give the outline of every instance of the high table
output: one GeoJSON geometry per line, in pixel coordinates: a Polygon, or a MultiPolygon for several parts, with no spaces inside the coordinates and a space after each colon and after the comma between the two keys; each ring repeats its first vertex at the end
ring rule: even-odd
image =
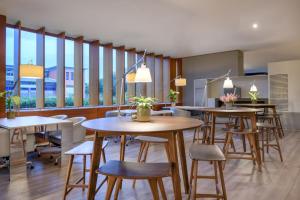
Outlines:
{"type": "Polygon", "coordinates": [[[260,111],[260,109],[244,108],[232,107],[234,108],[228,109],[223,108],[225,107],[217,108],[200,107],[186,106],[176,106],[176,108],[191,111],[199,111],[205,113],[205,117],[204,120],[208,122],[208,117],[206,116],[211,116],[212,130],[212,141],[210,142],[214,143],[215,141],[215,134],[216,118],[219,117],[226,117],[233,116],[246,117],[250,119],[251,120],[251,124],[252,132],[255,133],[255,144],[256,154],[258,162],[258,168],[260,172],[261,170],[261,165],[262,161],[261,160],[261,156],[259,148],[259,139],[258,135],[256,131],[257,130],[256,125],[256,113],[260,111]]]}
{"type": "MultiPolygon", "coordinates": [[[[177,154],[177,149],[178,147],[182,171],[182,176],[185,188],[185,192],[188,193],[189,189],[189,185],[186,161],[184,142],[183,131],[184,130],[199,128],[204,123],[197,119],[181,117],[161,116],[152,116],[150,122],[140,122],[134,121],[129,117],[120,117],[102,118],[86,121],[81,125],[86,128],[95,132],[93,156],[90,171],[90,177],[88,193],[88,200],[94,199],[96,187],[97,179],[96,169],[98,169],[101,155],[101,150],[103,138],[109,136],[138,135],[142,135],[160,137],[168,139],[170,154],[170,159],[174,164],[172,171],[172,178],[174,194],[176,200],[182,200],[179,172],[179,166],[177,154]]],[[[120,158],[124,160],[124,155],[120,158]]]]}
{"type": "MultiPolygon", "coordinates": [[[[54,125],[59,124],[63,125],[62,128],[62,154],[73,145],[73,134],[72,136],[73,129],[72,122],[67,120],[62,120],[49,117],[33,116],[28,116],[26,117],[17,117],[14,119],[0,118],[0,127],[6,129],[5,131],[7,136],[6,140],[9,144],[9,165],[10,181],[20,177],[26,177],[27,172],[26,167],[27,157],[25,145],[23,136],[26,134],[26,128],[38,126],[54,125]],[[13,133],[17,128],[20,132],[20,144],[18,145],[15,143],[11,142],[11,140],[13,133]]],[[[62,163],[64,160],[62,156],[62,158],[62,163]]]]}

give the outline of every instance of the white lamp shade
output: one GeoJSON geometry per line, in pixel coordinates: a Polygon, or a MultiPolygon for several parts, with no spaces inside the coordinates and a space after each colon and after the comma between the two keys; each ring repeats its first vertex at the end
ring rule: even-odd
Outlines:
{"type": "Polygon", "coordinates": [[[253,84],[250,89],[250,92],[257,92],[258,90],[256,86],[254,85],[256,84],[253,84]]]}
{"type": "Polygon", "coordinates": [[[178,78],[180,79],[175,79],[175,86],[186,86],[186,79],[182,78],[178,78]]]}
{"type": "Polygon", "coordinates": [[[38,79],[42,79],[44,75],[43,74],[43,66],[39,66],[30,64],[22,64],[24,65],[20,65],[20,77],[23,78],[29,78],[38,79]]]}
{"type": "Polygon", "coordinates": [[[135,78],[135,82],[152,82],[151,74],[150,73],[150,69],[146,67],[145,63],[144,65],[143,63],[139,69],[138,67],[135,78]]]}
{"type": "Polygon", "coordinates": [[[223,87],[224,88],[233,88],[233,84],[232,80],[228,77],[227,77],[224,82],[223,87]]]}

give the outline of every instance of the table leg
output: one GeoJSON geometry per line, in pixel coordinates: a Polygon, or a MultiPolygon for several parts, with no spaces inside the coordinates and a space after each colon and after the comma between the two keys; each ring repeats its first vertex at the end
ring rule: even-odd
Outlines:
{"type": "Polygon", "coordinates": [[[189,190],[189,186],[188,175],[186,159],[185,148],[184,142],[183,131],[178,131],[177,134],[177,139],[179,151],[181,164],[182,174],[183,182],[184,180],[185,193],[188,194],[189,190]]]}
{"type": "Polygon", "coordinates": [[[212,116],[212,125],[211,138],[212,136],[211,140],[211,144],[214,144],[215,140],[215,131],[216,117],[213,113],[212,116]]]}
{"type": "Polygon", "coordinates": [[[126,135],[122,135],[121,137],[120,148],[120,160],[123,161],[124,161],[125,157],[125,153],[126,139],[126,135]]]}
{"type": "Polygon", "coordinates": [[[175,200],[180,200],[182,199],[181,190],[180,180],[179,171],[179,167],[177,154],[176,141],[176,132],[172,132],[171,136],[168,139],[171,162],[173,163],[172,172],[172,178],[173,188],[175,200]]]}
{"type": "Polygon", "coordinates": [[[96,134],[95,132],[94,145],[93,150],[92,161],[90,169],[90,177],[88,191],[88,200],[92,200],[95,198],[95,194],[97,183],[97,178],[96,169],[100,168],[99,167],[100,162],[102,145],[103,141],[103,137],[98,136],[97,132],[96,134]]]}
{"type": "Polygon", "coordinates": [[[257,116],[253,115],[251,117],[251,122],[252,132],[254,132],[255,138],[254,147],[256,155],[259,172],[260,171],[262,170],[262,165],[261,167],[262,163],[261,156],[259,144],[259,137],[257,132],[255,131],[257,131],[256,122],[256,117],[257,116]]]}

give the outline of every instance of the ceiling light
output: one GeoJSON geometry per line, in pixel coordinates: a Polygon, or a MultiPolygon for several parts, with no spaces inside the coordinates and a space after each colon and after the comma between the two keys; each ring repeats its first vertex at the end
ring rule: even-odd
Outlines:
{"type": "Polygon", "coordinates": [[[253,29],[257,29],[258,28],[258,24],[257,23],[253,23],[252,26],[253,29]]]}

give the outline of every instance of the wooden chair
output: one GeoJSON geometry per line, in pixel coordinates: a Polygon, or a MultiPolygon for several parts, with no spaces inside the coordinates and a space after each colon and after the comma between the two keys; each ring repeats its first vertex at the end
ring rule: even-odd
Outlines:
{"type": "Polygon", "coordinates": [[[162,199],[165,200],[167,199],[163,183],[162,178],[165,177],[171,176],[171,169],[172,165],[169,163],[137,163],[121,161],[117,161],[113,160],[104,165],[99,168],[98,173],[103,175],[108,176],[108,183],[105,200],[109,200],[111,198],[112,192],[117,180],[117,187],[115,191],[115,195],[114,199],[118,199],[118,189],[120,186],[122,179],[143,180],[141,179],[148,180],[152,193],[154,200],[159,200],[159,196],[158,187],[159,187],[161,194],[162,199]]]}
{"type": "Polygon", "coordinates": [[[267,153],[269,153],[269,147],[273,147],[274,149],[278,151],[280,158],[281,162],[283,162],[283,159],[279,141],[278,127],[275,126],[275,125],[263,123],[257,123],[257,125],[259,132],[261,135],[261,140],[262,158],[263,162],[265,159],[265,146],[267,149],[267,153]],[[276,144],[270,144],[271,136],[275,137],[276,144]]]}
{"type": "MultiPolygon", "coordinates": [[[[226,134],[226,142],[224,146],[223,150],[226,160],[231,159],[243,159],[252,160],[254,165],[255,165],[257,161],[256,154],[257,150],[258,152],[259,147],[256,147],[255,142],[255,136],[251,129],[238,130],[234,129],[233,130],[227,131],[226,134]],[[234,150],[234,152],[230,152],[228,148],[232,145],[232,141],[233,135],[238,135],[244,137],[248,140],[250,148],[250,152],[238,152],[234,150]],[[244,156],[247,155],[249,156],[244,156]]],[[[224,168],[225,166],[225,161],[224,163],[224,168]]]]}
{"type": "Polygon", "coordinates": [[[225,159],[224,155],[220,149],[217,145],[213,145],[199,144],[193,143],[195,144],[192,144],[189,150],[189,154],[192,161],[191,171],[190,178],[190,182],[191,188],[189,194],[188,199],[192,198],[194,200],[197,198],[211,198],[222,199],[226,200],[227,198],[224,178],[223,173],[222,162],[226,160],[225,159]],[[199,179],[213,179],[215,180],[216,188],[216,194],[201,194],[197,193],[197,180],[199,179]],[[200,161],[208,161],[213,163],[214,169],[214,175],[212,176],[198,175],[198,162],[200,161]],[[220,179],[222,191],[220,190],[219,185],[219,179],[220,177],[220,179]],[[218,170],[219,172],[219,178],[218,177],[218,170]]]}
{"type": "MultiPolygon", "coordinates": [[[[168,161],[170,161],[170,155],[169,151],[168,140],[163,138],[146,136],[138,136],[134,138],[136,139],[134,140],[140,141],[141,143],[139,152],[137,162],[142,163],[146,162],[147,157],[150,145],[153,144],[160,144],[164,145],[168,161]]],[[[136,180],[134,180],[133,183],[133,189],[135,186],[136,180]]]]}
{"type": "MultiPolygon", "coordinates": [[[[64,153],[67,155],[70,155],[69,166],[68,164],[68,169],[65,186],[64,195],[63,199],[66,199],[67,194],[74,188],[82,188],[83,192],[88,186],[88,184],[86,184],[86,172],[89,172],[89,169],[87,169],[86,164],[86,160],[87,156],[90,156],[90,161],[92,158],[93,148],[94,144],[93,141],[86,141],[70,150],[64,153]],[[72,184],[70,184],[70,180],[71,174],[74,158],[76,156],[83,156],[83,174],[81,178],[80,178],[72,184]],[[83,182],[82,183],[82,184],[79,183],[83,182]]],[[[105,154],[105,149],[108,145],[108,141],[104,141],[102,147],[102,151],[101,151],[103,158],[104,163],[106,163],[105,154]]],[[[105,178],[101,183],[97,189],[98,192],[99,188],[103,185],[106,180],[105,178]]]]}

